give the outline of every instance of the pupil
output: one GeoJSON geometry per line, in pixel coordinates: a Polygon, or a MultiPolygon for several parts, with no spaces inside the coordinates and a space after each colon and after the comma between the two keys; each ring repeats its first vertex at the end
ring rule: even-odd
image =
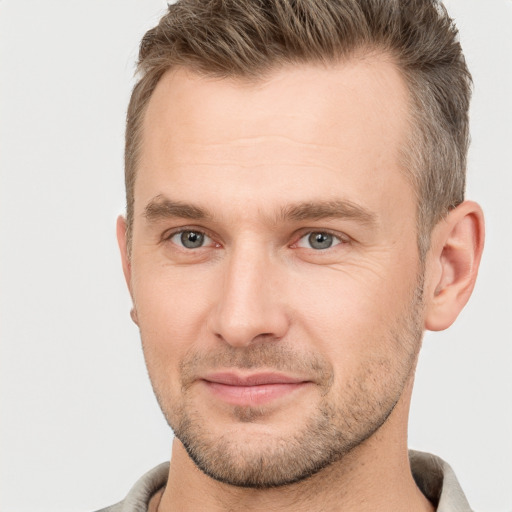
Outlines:
{"type": "Polygon", "coordinates": [[[326,249],[332,246],[333,238],[331,234],[325,233],[312,233],[309,237],[309,242],[312,248],[317,249],[326,249]]]}
{"type": "Polygon", "coordinates": [[[197,248],[203,245],[204,237],[201,233],[190,231],[184,231],[181,236],[181,241],[184,247],[189,248],[197,248]]]}

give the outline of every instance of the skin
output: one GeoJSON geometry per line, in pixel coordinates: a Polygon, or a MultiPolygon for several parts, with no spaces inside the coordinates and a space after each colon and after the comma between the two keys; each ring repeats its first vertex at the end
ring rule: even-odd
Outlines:
{"type": "Polygon", "coordinates": [[[127,252],[125,219],[118,219],[118,235],[125,275],[134,303],[132,317],[140,329],[148,372],[161,407],[175,434],[168,486],[151,501],[158,510],[426,511],[434,509],[416,487],[409,468],[407,454],[407,419],[416,361],[424,328],[443,329],[451,325],[472,291],[483,243],[483,219],[476,203],[464,202],[435,228],[426,262],[418,260],[415,195],[400,166],[400,149],[408,129],[408,92],[398,71],[384,55],[323,67],[308,65],[280,69],[258,84],[201,77],[181,68],[165,74],[153,94],[145,116],[141,156],[135,187],[133,238],[130,257],[127,252]],[[240,385],[240,380],[269,373],[294,381],[289,385],[240,385]],[[182,231],[205,235],[203,246],[191,249],[183,246],[182,231]],[[333,237],[331,246],[321,250],[311,245],[310,233],[326,233],[333,237]],[[213,382],[220,372],[238,380],[233,387],[213,382]]]}

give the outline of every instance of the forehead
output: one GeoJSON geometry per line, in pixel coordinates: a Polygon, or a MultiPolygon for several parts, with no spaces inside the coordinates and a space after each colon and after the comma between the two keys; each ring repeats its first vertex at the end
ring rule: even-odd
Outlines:
{"type": "Polygon", "coordinates": [[[362,57],[334,65],[325,66],[308,64],[282,67],[256,83],[199,76],[184,68],[172,70],[162,77],[151,98],[144,119],[140,161],[135,188],[135,205],[139,207],[156,195],[168,192],[192,193],[209,201],[208,190],[227,194],[231,189],[241,203],[263,196],[289,197],[290,201],[307,201],[306,195],[362,192],[370,186],[374,194],[394,180],[404,179],[400,172],[400,154],[408,128],[408,92],[397,67],[384,55],[362,57]]]}

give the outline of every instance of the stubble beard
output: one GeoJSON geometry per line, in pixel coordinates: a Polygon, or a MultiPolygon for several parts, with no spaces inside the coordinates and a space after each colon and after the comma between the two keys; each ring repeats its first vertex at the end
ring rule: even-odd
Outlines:
{"type": "MultiPolygon", "coordinates": [[[[253,488],[269,488],[289,485],[308,478],[341,459],[377,432],[393,411],[414,371],[423,333],[420,318],[422,291],[419,285],[413,295],[413,301],[394,329],[390,330],[384,346],[395,348],[385,356],[371,358],[362,362],[356,374],[338,390],[334,389],[334,370],[327,361],[315,354],[299,354],[292,348],[268,341],[242,349],[227,346],[221,353],[193,355],[181,363],[182,397],[180,405],[171,402],[152,381],[158,401],[167,421],[193,461],[200,470],[217,481],[240,487],[253,488]],[[197,369],[202,367],[271,368],[280,371],[313,370],[318,380],[321,397],[315,411],[287,435],[271,435],[260,432],[257,436],[237,437],[231,430],[216,436],[209,428],[209,419],[195,407],[189,393],[197,369]]],[[[254,423],[265,419],[265,407],[233,407],[233,422],[254,423]]]]}

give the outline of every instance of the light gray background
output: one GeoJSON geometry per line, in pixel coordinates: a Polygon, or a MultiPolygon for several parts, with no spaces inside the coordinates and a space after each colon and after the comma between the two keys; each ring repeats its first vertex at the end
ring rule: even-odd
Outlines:
{"type": "MultiPolygon", "coordinates": [[[[1,305],[1,474],[0,507],[3,512],[19,511],[86,512],[120,500],[142,472],[169,458],[171,434],[158,409],[146,375],[137,330],[128,318],[130,302],[124,285],[114,235],[114,220],[124,207],[122,158],[125,109],[133,82],[134,61],[141,35],[156,22],[166,5],[162,0],[24,0],[1,0],[0,9],[1,305]]],[[[485,209],[488,227],[487,245],[476,293],[456,324],[447,332],[427,335],[419,368],[411,416],[410,443],[414,448],[432,451],[447,459],[455,469],[475,510],[483,512],[512,511],[512,337],[509,326],[512,315],[512,215],[509,208],[512,190],[512,2],[508,0],[449,0],[447,4],[460,29],[461,39],[476,83],[472,113],[473,142],[470,156],[468,197],[479,201],[485,209]]]]}

